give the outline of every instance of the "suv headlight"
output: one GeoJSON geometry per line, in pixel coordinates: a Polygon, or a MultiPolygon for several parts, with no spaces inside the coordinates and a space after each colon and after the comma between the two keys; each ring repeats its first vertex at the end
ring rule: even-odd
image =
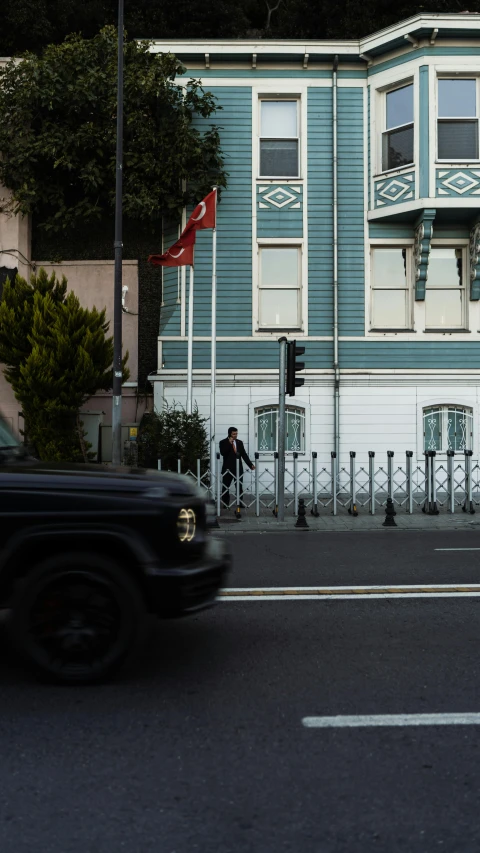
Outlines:
{"type": "Polygon", "coordinates": [[[189,508],[182,508],[179,512],[177,519],[177,532],[180,542],[190,542],[194,539],[196,531],[197,523],[196,515],[193,509],[189,508]]]}

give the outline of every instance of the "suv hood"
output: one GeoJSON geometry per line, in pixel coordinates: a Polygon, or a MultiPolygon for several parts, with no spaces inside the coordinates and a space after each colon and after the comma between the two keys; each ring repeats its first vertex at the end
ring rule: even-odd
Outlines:
{"type": "Polygon", "coordinates": [[[140,492],[155,489],[171,495],[199,495],[200,491],[193,480],[183,475],[150,469],[119,467],[115,467],[98,464],[47,463],[32,461],[31,457],[22,460],[23,464],[9,464],[9,459],[5,465],[0,465],[0,485],[3,478],[11,483],[15,480],[19,485],[26,486],[28,481],[34,488],[74,489],[125,492],[140,492]]]}

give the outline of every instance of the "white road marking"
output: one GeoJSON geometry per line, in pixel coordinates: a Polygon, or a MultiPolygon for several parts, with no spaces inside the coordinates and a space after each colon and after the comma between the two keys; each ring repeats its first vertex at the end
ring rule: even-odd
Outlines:
{"type": "Polygon", "coordinates": [[[437,548],[433,550],[438,551],[444,551],[448,552],[453,551],[480,551],[480,548],[472,547],[470,548],[437,548]]]}
{"type": "Polygon", "coordinates": [[[480,725],[480,713],[440,713],[436,714],[404,714],[382,715],[338,716],[306,717],[301,720],[304,727],[311,728],[374,727],[417,726],[458,725],[480,725]]]}
{"type": "Polygon", "coordinates": [[[272,587],[250,588],[227,588],[220,591],[219,601],[255,601],[304,600],[340,600],[401,598],[448,597],[480,597],[480,584],[430,584],[428,585],[392,585],[313,587],[272,587]]]}

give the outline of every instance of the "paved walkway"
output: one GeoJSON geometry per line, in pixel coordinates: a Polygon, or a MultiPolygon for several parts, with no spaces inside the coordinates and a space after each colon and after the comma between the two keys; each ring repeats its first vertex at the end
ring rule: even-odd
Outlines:
{"type": "MultiPolygon", "coordinates": [[[[372,517],[366,509],[359,512],[357,517],[352,516],[342,508],[336,516],[325,513],[316,518],[307,513],[306,519],[309,531],[339,531],[378,530],[388,532],[398,530],[429,530],[480,529],[480,507],[474,515],[463,512],[460,507],[453,515],[444,509],[437,515],[428,515],[416,509],[413,514],[408,514],[402,509],[398,510],[394,519],[396,527],[384,528],[385,510],[379,509],[372,517]]],[[[286,513],[285,522],[279,522],[273,515],[256,517],[251,510],[243,510],[241,520],[236,519],[233,512],[223,513],[219,520],[220,532],[268,532],[296,530],[296,517],[286,513]]],[[[305,528],[299,528],[298,532],[306,532],[305,528]]]]}

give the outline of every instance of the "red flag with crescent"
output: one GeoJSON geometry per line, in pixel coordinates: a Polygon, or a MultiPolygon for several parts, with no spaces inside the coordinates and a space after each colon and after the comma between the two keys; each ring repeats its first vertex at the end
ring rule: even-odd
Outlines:
{"type": "Polygon", "coordinates": [[[217,190],[215,189],[210,193],[195,207],[188,221],[183,233],[191,230],[212,229],[216,227],[216,212],[217,190]]]}
{"type": "Polygon", "coordinates": [[[167,251],[160,255],[150,255],[147,260],[154,265],[173,267],[193,265],[194,261],[194,250],[196,231],[192,229],[188,233],[186,228],[179,239],[167,251]]]}

